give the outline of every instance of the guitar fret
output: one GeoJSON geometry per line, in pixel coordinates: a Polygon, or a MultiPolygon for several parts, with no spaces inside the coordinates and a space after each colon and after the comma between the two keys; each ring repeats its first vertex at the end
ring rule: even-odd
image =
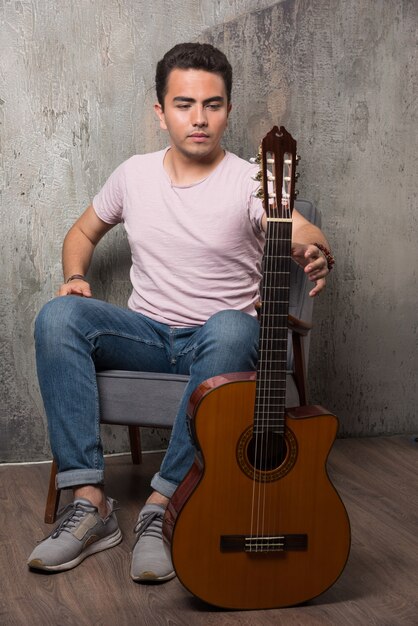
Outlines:
{"type": "MultiPolygon", "coordinates": [[[[256,406],[259,411],[264,407],[285,407],[286,402],[285,401],[285,393],[281,398],[277,398],[270,400],[266,397],[262,396],[257,397],[256,402],[256,406]]],[[[273,418],[276,416],[274,415],[271,417],[273,418]]]]}
{"type": "Polygon", "coordinates": [[[258,408],[261,409],[262,405],[276,405],[276,406],[285,404],[285,393],[284,395],[273,398],[267,399],[269,398],[262,396],[257,397],[256,399],[256,403],[258,408]]]}
{"type": "MultiPolygon", "coordinates": [[[[264,410],[283,409],[285,408],[285,402],[281,402],[283,403],[267,403],[263,404],[263,408],[264,410]]],[[[259,414],[257,419],[260,422],[261,419],[264,423],[275,423],[273,418],[266,414],[262,415],[259,414]]]]}
{"type": "MultiPolygon", "coordinates": [[[[276,400],[283,401],[286,395],[282,393],[275,395],[271,395],[270,390],[267,391],[269,391],[268,396],[269,396],[269,400],[267,401],[278,401],[276,400]]],[[[264,401],[266,400],[266,396],[265,395],[261,395],[256,398],[260,401],[264,401]]],[[[282,387],[284,388],[277,390],[276,388],[276,391],[284,391],[286,387],[282,387]]]]}
{"type": "MultiPolygon", "coordinates": [[[[277,396],[273,395],[272,394],[271,390],[269,388],[269,395],[271,399],[271,400],[275,400],[283,398],[283,394],[278,394],[277,396]]],[[[284,391],[286,388],[285,384],[284,386],[279,388],[280,389],[275,389],[273,390],[277,392],[284,391]]],[[[264,390],[264,393],[266,393],[266,390],[264,390]]]]}
{"type": "MultiPolygon", "coordinates": [[[[270,394],[266,391],[266,393],[261,395],[259,395],[255,398],[259,406],[261,403],[265,404],[269,403],[273,404],[274,403],[276,404],[285,403],[285,392],[280,395],[270,398],[270,394]]],[[[283,388],[282,391],[285,391],[285,388],[283,388]]]]}
{"type": "Polygon", "coordinates": [[[265,425],[270,425],[276,427],[284,424],[285,422],[285,418],[280,416],[276,418],[270,418],[267,416],[259,413],[257,419],[257,423],[259,426],[262,422],[264,426],[265,425]]]}
{"type": "MultiPolygon", "coordinates": [[[[277,325],[276,318],[280,318],[280,320],[283,318],[287,318],[287,315],[284,313],[269,313],[268,311],[264,311],[264,316],[272,322],[275,321],[277,325]]],[[[273,325],[273,328],[284,328],[286,327],[281,325],[279,326],[273,325]]]]}
{"type": "Polygon", "coordinates": [[[265,394],[267,390],[270,393],[280,395],[283,390],[285,389],[286,385],[286,377],[284,376],[277,380],[277,379],[270,381],[262,382],[262,384],[257,386],[260,390],[262,389],[265,394]]]}
{"type": "Polygon", "coordinates": [[[285,425],[285,420],[284,418],[275,420],[263,419],[263,415],[257,419],[257,424],[254,428],[253,430],[262,428],[261,432],[256,430],[256,434],[264,434],[268,428],[278,428],[284,425],[285,425]]]}
{"type": "Polygon", "coordinates": [[[284,401],[285,399],[285,393],[280,393],[285,391],[285,386],[283,386],[283,387],[279,389],[275,389],[277,395],[276,395],[269,400],[270,393],[270,389],[263,389],[263,393],[258,395],[257,397],[257,401],[259,402],[264,401],[262,402],[273,401],[284,401]]]}
{"type": "MultiPolygon", "coordinates": [[[[272,330],[286,330],[287,332],[288,328],[287,326],[274,326],[273,325],[272,330]]],[[[270,338],[273,340],[274,340],[274,338],[270,338]]]]}
{"type": "Polygon", "coordinates": [[[285,396],[283,393],[283,396],[277,398],[271,399],[270,400],[268,396],[264,397],[258,397],[257,399],[259,406],[261,403],[265,406],[269,405],[270,406],[284,406],[285,404],[285,396]]]}
{"type": "MultiPolygon", "coordinates": [[[[265,396],[266,398],[266,394],[270,394],[271,392],[275,392],[280,398],[281,392],[285,391],[286,380],[284,376],[280,381],[271,381],[275,383],[273,384],[268,385],[268,382],[261,387],[258,387],[260,391],[260,394],[262,393],[264,398],[265,396]],[[276,383],[279,382],[280,386],[276,383]]],[[[262,397],[260,395],[258,397],[262,397]]],[[[284,393],[283,396],[284,398],[284,393]]]]}
{"type": "MultiPolygon", "coordinates": [[[[287,336],[286,338],[282,337],[278,337],[274,339],[274,342],[275,343],[279,343],[280,341],[283,343],[287,342],[287,336]]],[[[266,343],[269,341],[273,341],[270,337],[261,337],[260,342],[266,343]]],[[[277,352],[280,352],[278,351],[283,350],[283,348],[277,348],[277,352]]]]}
{"type": "MultiPolygon", "coordinates": [[[[278,291],[289,291],[289,287],[288,287],[284,285],[266,285],[265,287],[265,291],[267,289],[275,289],[278,291]]],[[[265,275],[267,274],[267,276],[272,272],[265,272],[264,276],[265,275]]]]}

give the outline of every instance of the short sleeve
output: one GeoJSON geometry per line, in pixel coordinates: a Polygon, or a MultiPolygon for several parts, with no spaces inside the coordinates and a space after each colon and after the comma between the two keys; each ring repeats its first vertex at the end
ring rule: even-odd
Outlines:
{"type": "Polygon", "coordinates": [[[105,222],[109,224],[117,224],[123,221],[123,213],[125,193],[125,163],[122,163],[110,176],[93,200],[93,207],[98,217],[105,222]]]}

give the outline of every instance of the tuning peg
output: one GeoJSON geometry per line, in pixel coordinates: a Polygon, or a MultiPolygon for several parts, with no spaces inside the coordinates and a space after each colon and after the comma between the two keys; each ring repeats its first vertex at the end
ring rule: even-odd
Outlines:
{"type": "Polygon", "coordinates": [[[296,154],[296,163],[299,163],[301,159],[301,156],[298,154],[296,154]]]}
{"type": "Polygon", "coordinates": [[[261,181],[262,179],[262,172],[260,171],[258,171],[256,175],[251,178],[256,181],[261,181]]]}
{"type": "Polygon", "coordinates": [[[255,197],[256,197],[263,200],[264,198],[264,193],[262,188],[260,186],[260,189],[255,193],[255,197]]]}
{"type": "Polygon", "coordinates": [[[297,172],[295,174],[295,180],[298,180],[300,178],[300,174],[301,173],[297,172]]]}
{"type": "Polygon", "coordinates": [[[256,157],[249,158],[251,163],[260,164],[262,160],[262,149],[260,145],[258,151],[258,152],[256,157]]]}
{"type": "Polygon", "coordinates": [[[295,190],[294,193],[294,197],[297,198],[299,194],[299,190],[295,190]]]}

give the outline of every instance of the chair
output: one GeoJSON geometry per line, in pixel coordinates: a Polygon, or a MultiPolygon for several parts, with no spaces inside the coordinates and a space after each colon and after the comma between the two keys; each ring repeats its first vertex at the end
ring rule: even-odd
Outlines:
{"type": "MultiPolygon", "coordinates": [[[[188,376],[169,374],[114,370],[108,370],[97,373],[101,419],[102,424],[128,425],[132,460],[134,464],[140,464],[142,459],[140,432],[140,427],[168,428],[172,426],[180,401],[188,380],[188,376]]],[[[313,303],[307,294],[310,288],[304,272],[296,264],[292,264],[289,315],[288,367],[286,401],[287,406],[307,405],[307,389],[306,372],[313,303]]],[[[51,469],[44,519],[46,524],[55,522],[60,495],[55,483],[57,468],[54,460],[51,469]]],[[[294,205],[303,216],[316,225],[320,226],[320,213],[309,201],[297,200],[294,205]]]]}

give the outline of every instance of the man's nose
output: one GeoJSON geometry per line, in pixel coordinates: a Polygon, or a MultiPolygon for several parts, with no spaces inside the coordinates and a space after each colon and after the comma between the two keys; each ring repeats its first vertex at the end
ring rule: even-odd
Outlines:
{"type": "Polygon", "coordinates": [[[207,120],[206,111],[204,107],[203,106],[199,106],[194,109],[193,125],[195,126],[202,127],[207,125],[207,120]]]}

